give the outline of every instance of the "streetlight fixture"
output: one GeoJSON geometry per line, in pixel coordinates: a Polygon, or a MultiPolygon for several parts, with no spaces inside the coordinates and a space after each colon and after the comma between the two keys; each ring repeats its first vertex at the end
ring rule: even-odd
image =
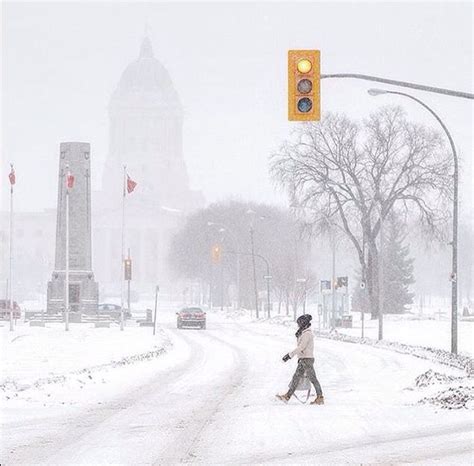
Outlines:
{"type": "Polygon", "coordinates": [[[401,92],[381,89],[369,89],[368,92],[370,96],[376,96],[386,94],[392,94],[406,97],[416,102],[429,111],[442,127],[449,141],[451,148],[453,157],[454,165],[453,182],[454,186],[453,201],[453,224],[452,228],[453,232],[452,247],[451,296],[451,352],[456,355],[458,350],[457,333],[457,308],[458,304],[457,291],[457,267],[458,228],[458,158],[453,139],[449,131],[446,126],[440,118],[430,107],[420,100],[412,95],[401,92]]]}

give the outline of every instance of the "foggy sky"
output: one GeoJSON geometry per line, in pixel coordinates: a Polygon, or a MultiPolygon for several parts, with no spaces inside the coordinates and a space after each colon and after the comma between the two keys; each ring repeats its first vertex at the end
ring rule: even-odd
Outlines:
{"type": "MultiPolygon", "coordinates": [[[[268,175],[268,157],[289,134],[294,124],[287,121],[287,50],[293,48],[317,48],[321,50],[323,73],[348,72],[361,73],[472,92],[472,5],[468,3],[289,3],[90,3],[3,3],[2,8],[2,149],[0,192],[6,209],[8,194],[8,162],[15,162],[17,179],[16,209],[34,211],[56,206],[59,143],[63,141],[84,141],[92,144],[93,189],[100,189],[103,167],[108,149],[108,101],[126,66],[137,57],[146,25],[156,56],[168,70],[184,107],[184,155],[193,188],[202,190],[208,202],[231,196],[275,203],[285,203],[284,195],[275,191],[268,175]]],[[[372,87],[385,87],[355,80],[327,80],[322,82],[322,113],[338,111],[362,118],[382,104],[397,103],[405,107],[410,117],[436,128],[437,124],[427,112],[414,103],[391,96],[369,97],[366,90],[372,87]]],[[[434,108],[451,130],[462,160],[462,209],[472,208],[472,101],[407,90],[434,108]]]]}

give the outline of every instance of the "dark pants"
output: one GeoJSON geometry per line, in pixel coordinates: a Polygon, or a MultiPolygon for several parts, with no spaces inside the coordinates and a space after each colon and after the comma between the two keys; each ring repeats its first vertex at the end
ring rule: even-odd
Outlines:
{"type": "Polygon", "coordinates": [[[303,376],[306,371],[311,383],[314,385],[317,395],[322,395],[322,390],[316,375],[314,368],[314,358],[303,358],[298,360],[298,364],[290,385],[287,395],[292,396],[296,389],[300,380],[303,376]]]}

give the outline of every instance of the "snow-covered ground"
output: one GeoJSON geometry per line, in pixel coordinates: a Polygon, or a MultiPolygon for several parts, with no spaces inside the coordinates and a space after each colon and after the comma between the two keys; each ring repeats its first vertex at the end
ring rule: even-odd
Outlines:
{"type": "MultiPolygon", "coordinates": [[[[397,342],[412,345],[436,348],[450,351],[451,345],[451,321],[444,317],[441,320],[435,316],[430,317],[407,314],[401,315],[391,315],[389,314],[384,316],[383,327],[385,340],[397,342]]],[[[467,354],[474,356],[474,321],[464,321],[460,320],[458,323],[458,352],[467,354]]],[[[352,313],[353,317],[353,328],[338,328],[338,332],[353,336],[361,337],[362,323],[360,313],[352,313]]],[[[370,320],[370,316],[366,313],[364,321],[364,336],[369,338],[378,339],[378,320],[370,320]]]]}
{"type": "Polygon", "coordinates": [[[19,326],[15,332],[8,332],[8,326],[1,328],[2,352],[1,381],[2,440],[0,462],[8,464],[174,464],[184,462],[207,464],[333,464],[337,463],[420,464],[472,464],[473,401],[469,400],[459,409],[448,410],[431,401],[444,392],[473,384],[465,372],[436,362],[373,347],[316,338],[316,369],[327,400],[324,406],[304,405],[293,399],[286,405],[276,401],[273,394],[285,391],[294,369],[294,360],[284,364],[280,357],[295,345],[292,326],[253,321],[243,312],[239,316],[216,312],[208,312],[208,331],[176,330],[174,310],[162,308],[159,315],[159,331],[154,338],[150,327],[129,326],[122,333],[118,328],[96,329],[83,324],[72,324],[69,334],[59,324],[47,324],[47,328],[19,326]]]}

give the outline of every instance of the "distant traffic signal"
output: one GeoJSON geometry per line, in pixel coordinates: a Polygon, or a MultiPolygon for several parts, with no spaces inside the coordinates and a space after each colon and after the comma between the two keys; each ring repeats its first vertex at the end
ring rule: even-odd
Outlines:
{"type": "Polygon", "coordinates": [[[221,257],[222,251],[220,246],[219,245],[215,245],[212,247],[211,254],[212,262],[215,263],[219,263],[221,259],[221,257]]]}
{"type": "Polygon", "coordinates": [[[130,259],[124,259],[124,279],[127,280],[131,280],[132,278],[132,260],[130,259]]]}
{"type": "Polygon", "coordinates": [[[316,121],[320,120],[320,50],[288,50],[288,119],[291,121],[316,121]]]}

